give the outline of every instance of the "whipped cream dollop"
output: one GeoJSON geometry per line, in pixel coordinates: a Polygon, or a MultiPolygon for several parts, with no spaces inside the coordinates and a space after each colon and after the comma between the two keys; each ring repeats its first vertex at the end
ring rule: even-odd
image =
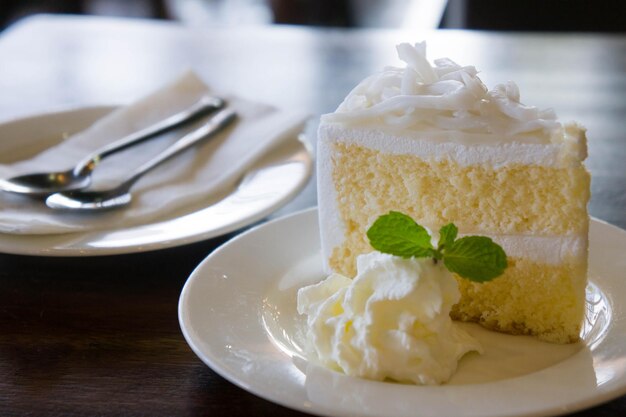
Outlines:
{"type": "Polygon", "coordinates": [[[477,76],[477,70],[472,66],[461,66],[447,58],[437,59],[432,66],[426,58],[426,43],[411,44],[404,43],[397,46],[398,57],[407,64],[405,68],[387,67],[383,71],[365,79],[351,91],[335,112],[322,117],[322,122],[367,125],[383,125],[387,129],[408,131],[433,132],[433,137],[441,137],[441,130],[450,132],[449,138],[479,136],[484,140],[484,135],[493,135],[495,141],[501,142],[506,139],[528,143],[553,143],[562,141],[562,127],[553,110],[541,110],[521,103],[519,89],[513,81],[497,85],[490,91],[477,76]]]}
{"type": "Polygon", "coordinates": [[[298,291],[297,302],[298,313],[307,315],[309,351],[310,359],[326,367],[354,376],[377,380],[391,379],[396,381],[420,384],[440,384],[447,381],[453,374],[461,357],[470,351],[483,352],[480,344],[449,318],[451,307],[461,298],[456,281],[440,262],[436,264],[432,259],[407,259],[372,251],[357,258],[357,276],[353,279],[334,273],[320,283],[302,288],[298,291]]]}

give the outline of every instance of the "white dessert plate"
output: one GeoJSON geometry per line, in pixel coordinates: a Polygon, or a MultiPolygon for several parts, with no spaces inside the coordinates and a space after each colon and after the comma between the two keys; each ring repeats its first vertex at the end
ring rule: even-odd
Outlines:
{"type": "Polygon", "coordinates": [[[474,324],[461,324],[482,342],[485,351],[484,355],[468,354],[461,360],[457,372],[449,383],[441,386],[420,386],[370,381],[350,377],[307,364],[302,351],[305,320],[297,315],[295,297],[297,288],[323,279],[318,232],[317,209],[310,209],[254,228],[233,239],[214,252],[197,267],[183,288],[179,303],[179,321],[186,340],[201,360],[229,381],[260,397],[297,410],[327,416],[535,416],[564,414],[602,403],[626,393],[626,311],[620,301],[626,298],[626,231],[596,220],[592,220],[590,234],[590,283],[587,293],[588,307],[581,343],[558,345],[541,342],[531,337],[506,335],[487,331],[474,324]]]}
{"type": "MultiPolygon", "coordinates": [[[[306,184],[312,172],[312,154],[304,138],[294,138],[255,163],[247,172],[239,183],[230,190],[217,202],[199,204],[171,214],[162,220],[129,228],[104,230],[53,235],[19,235],[0,233],[0,252],[16,254],[48,256],[91,256],[141,252],[177,246],[212,238],[244,227],[264,218],[292,199],[306,184]]],[[[59,142],[66,135],[81,131],[112,110],[112,105],[68,110],[29,117],[0,124],[0,162],[4,163],[23,159],[59,142]]]]}

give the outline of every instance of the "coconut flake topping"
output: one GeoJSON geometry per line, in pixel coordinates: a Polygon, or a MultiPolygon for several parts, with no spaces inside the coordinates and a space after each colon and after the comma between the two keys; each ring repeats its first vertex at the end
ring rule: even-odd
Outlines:
{"type": "Polygon", "coordinates": [[[381,72],[367,78],[351,91],[335,113],[324,115],[322,121],[364,125],[379,124],[391,129],[426,132],[450,131],[454,136],[495,135],[498,141],[504,140],[540,143],[560,142],[562,128],[553,110],[543,110],[520,103],[519,89],[513,81],[497,85],[489,91],[477,76],[477,70],[472,66],[460,66],[448,58],[436,59],[433,67],[426,58],[426,43],[422,42],[414,45],[404,43],[397,46],[398,57],[407,64],[405,68],[387,67],[381,72]]]}

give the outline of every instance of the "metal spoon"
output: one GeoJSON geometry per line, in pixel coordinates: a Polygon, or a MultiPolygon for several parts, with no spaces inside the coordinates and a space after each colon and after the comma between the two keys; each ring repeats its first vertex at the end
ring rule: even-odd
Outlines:
{"type": "Polygon", "coordinates": [[[76,190],[89,186],[92,172],[102,159],[136,144],[170,130],[198,117],[219,109],[224,106],[224,101],[218,97],[204,96],[190,107],[155,124],[127,136],[101,148],[88,155],[74,167],[66,171],[33,173],[0,180],[0,190],[37,197],[42,197],[57,192],[76,190]]]}
{"type": "Polygon", "coordinates": [[[46,199],[47,206],[54,209],[93,211],[116,208],[129,204],[131,200],[130,188],[146,173],[170,158],[193,145],[211,136],[233,121],[236,115],[234,111],[225,108],[219,112],[200,128],[184,136],[162,152],[136,169],[130,176],[119,185],[111,189],[99,191],[80,190],[53,194],[46,199]]]}

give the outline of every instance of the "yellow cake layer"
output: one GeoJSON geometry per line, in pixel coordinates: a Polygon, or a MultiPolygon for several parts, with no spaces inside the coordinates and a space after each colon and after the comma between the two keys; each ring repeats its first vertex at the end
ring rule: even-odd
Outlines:
{"type": "Polygon", "coordinates": [[[538,264],[526,259],[508,257],[509,266],[503,275],[489,282],[480,284],[456,276],[462,296],[460,302],[454,306],[450,316],[455,319],[465,321],[477,322],[487,328],[514,334],[528,334],[537,336],[541,340],[557,343],[568,343],[578,340],[584,314],[587,265],[584,259],[569,260],[559,265],[538,264]]]}
{"type": "Polygon", "coordinates": [[[588,216],[586,206],[589,196],[590,177],[583,165],[565,168],[519,165],[510,165],[496,169],[481,165],[462,166],[448,160],[426,160],[410,155],[389,155],[357,145],[338,142],[333,145],[332,176],[336,191],[338,212],[345,227],[345,243],[334,249],[328,264],[335,270],[349,276],[355,275],[355,255],[371,250],[366,240],[366,230],[378,216],[394,210],[406,213],[421,224],[437,227],[453,221],[462,233],[552,236],[586,234],[588,226],[588,216]]]}
{"type": "MultiPolygon", "coordinates": [[[[406,213],[421,224],[436,228],[451,222],[455,223],[463,234],[543,236],[586,236],[588,228],[587,202],[589,198],[589,175],[583,165],[559,168],[514,164],[496,168],[480,165],[460,165],[449,160],[424,160],[414,155],[389,155],[357,145],[334,142],[332,156],[332,176],[337,198],[337,210],[344,227],[344,242],[333,249],[328,262],[332,270],[353,277],[356,271],[356,256],[373,250],[367,241],[366,230],[377,217],[392,210],[406,213]]],[[[586,258],[563,260],[557,264],[545,264],[521,257],[509,257],[509,266],[504,275],[487,284],[476,284],[459,278],[462,297],[452,314],[455,319],[478,322],[489,328],[516,334],[533,334],[546,341],[565,343],[578,340],[585,304],[586,258]]]]}

